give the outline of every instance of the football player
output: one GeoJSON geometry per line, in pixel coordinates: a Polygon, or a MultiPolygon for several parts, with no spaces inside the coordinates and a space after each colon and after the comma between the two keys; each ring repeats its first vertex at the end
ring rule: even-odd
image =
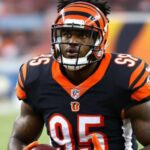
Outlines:
{"type": "Polygon", "coordinates": [[[28,145],[39,138],[45,124],[52,146],[60,150],[100,150],[97,141],[99,141],[102,150],[138,150],[136,140],[137,140],[144,146],[144,150],[150,149],[150,73],[148,65],[140,59],[127,54],[122,54],[106,53],[105,51],[108,34],[108,28],[109,22],[107,17],[110,11],[110,8],[107,2],[95,2],[92,0],[87,1],[67,0],[59,0],[58,7],[58,15],[52,28],[52,55],[42,55],[31,60],[21,66],[18,77],[18,81],[16,89],[17,96],[22,102],[20,117],[15,121],[11,137],[9,141],[8,150],[21,150],[28,145]],[[95,142],[93,135],[97,137],[95,142]]]}

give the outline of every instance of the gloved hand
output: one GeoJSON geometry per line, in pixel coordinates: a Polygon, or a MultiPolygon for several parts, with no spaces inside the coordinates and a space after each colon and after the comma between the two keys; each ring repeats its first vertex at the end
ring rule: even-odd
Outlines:
{"type": "MultiPolygon", "coordinates": [[[[96,134],[93,134],[92,137],[92,142],[94,146],[94,150],[102,150],[102,148],[100,142],[99,142],[97,137],[96,134]]],[[[23,150],[31,150],[31,148],[33,148],[37,146],[38,145],[39,145],[38,141],[35,141],[26,146],[23,150]]]]}
{"type": "Polygon", "coordinates": [[[25,147],[24,148],[23,150],[31,150],[31,148],[33,148],[37,146],[38,145],[39,145],[38,141],[35,141],[31,143],[25,147]]]}
{"type": "Polygon", "coordinates": [[[94,150],[102,150],[102,147],[95,133],[94,135],[93,133],[92,138],[92,142],[94,146],[94,150]]]}

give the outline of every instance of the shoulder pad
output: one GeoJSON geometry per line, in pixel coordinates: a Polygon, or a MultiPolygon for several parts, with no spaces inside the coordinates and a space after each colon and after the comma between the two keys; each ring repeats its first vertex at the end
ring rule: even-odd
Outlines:
{"type": "Polygon", "coordinates": [[[52,57],[52,55],[42,55],[38,57],[36,57],[30,60],[26,63],[21,66],[19,72],[18,77],[18,81],[16,87],[16,94],[18,98],[23,100],[26,99],[27,95],[26,94],[26,88],[29,84],[30,83],[38,79],[39,75],[43,72],[41,70],[44,68],[45,69],[49,68],[51,59],[52,57]],[[49,67],[46,67],[47,66],[49,67]]]}

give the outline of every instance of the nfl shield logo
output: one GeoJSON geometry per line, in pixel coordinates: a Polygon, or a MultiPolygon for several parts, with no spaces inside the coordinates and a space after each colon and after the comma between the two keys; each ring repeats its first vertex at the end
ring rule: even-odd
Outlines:
{"type": "Polygon", "coordinates": [[[76,100],[77,99],[80,97],[80,90],[76,89],[71,89],[71,97],[76,100]]]}

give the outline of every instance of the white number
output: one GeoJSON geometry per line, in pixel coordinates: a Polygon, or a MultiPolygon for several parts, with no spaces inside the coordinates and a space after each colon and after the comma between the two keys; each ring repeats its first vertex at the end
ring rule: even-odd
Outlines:
{"type": "Polygon", "coordinates": [[[29,64],[31,66],[36,66],[42,64],[48,64],[50,61],[50,57],[48,57],[52,55],[41,55],[40,57],[36,57],[31,60],[29,64]]]}
{"type": "Polygon", "coordinates": [[[137,63],[135,62],[139,60],[138,59],[128,54],[120,54],[119,53],[118,58],[115,59],[115,63],[122,65],[127,64],[128,67],[132,67],[137,63]]]}
{"type": "MultiPolygon", "coordinates": [[[[75,145],[72,131],[73,133],[72,127],[70,123],[65,117],[60,114],[55,114],[49,119],[49,123],[50,133],[51,137],[55,142],[64,147],[64,149],[75,150],[75,145]],[[60,133],[61,131],[61,136],[59,135],[60,133]]],[[[85,145],[90,147],[91,143],[91,137],[93,132],[90,132],[90,129],[96,127],[100,127],[104,126],[104,120],[103,116],[99,115],[79,115],[77,119],[78,119],[77,124],[77,129],[79,140],[79,144],[78,144],[80,148],[78,149],[83,150],[87,150],[89,149],[84,146],[85,145]]],[[[108,146],[107,141],[107,136],[100,132],[96,132],[96,134],[102,146],[103,150],[107,150],[108,146]]]]}
{"type": "MultiPolygon", "coordinates": [[[[104,121],[103,116],[97,115],[93,116],[95,115],[86,116],[88,115],[84,116],[83,115],[78,117],[79,127],[78,126],[79,130],[79,143],[80,141],[79,145],[90,145],[91,141],[92,132],[89,132],[89,129],[93,127],[100,127],[104,126],[104,121]]],[[[100,132],[96,132],[96,134],[104,150],[105,150],[106,138],[104,134],[100,132]]]]}
{"type": "Polygon", "coordinates": [[[59,114],[56,114],[52,116],[49,121],[50,133],[51,137],[55,140],[55,142],[62,146],[64,146],[64,149],[74,150],[74,142],[72,136],[73,135],[72,132],[72,127],[68,120],[63,116],[59,114]],[[60,134],[59,132],[61,132],[61,136],[60,134]]]}

